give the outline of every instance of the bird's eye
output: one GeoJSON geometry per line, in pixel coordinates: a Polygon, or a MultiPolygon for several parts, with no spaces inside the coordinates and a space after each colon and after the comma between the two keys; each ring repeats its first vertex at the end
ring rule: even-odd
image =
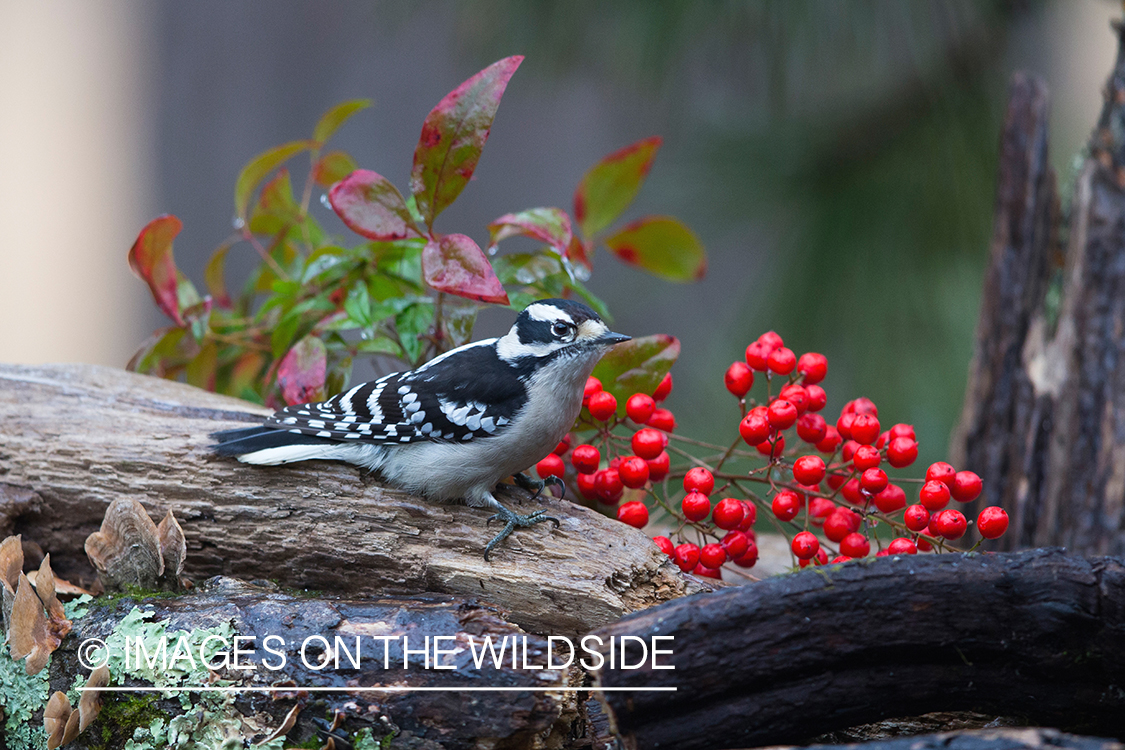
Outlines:
{"type": "Polygon", "coordinates": [[[563,322],[555,322],[552,327],[552,331],[555,336],[559,338],[565,337],[570,331],[572,327],[568,324],[563,322]]]}

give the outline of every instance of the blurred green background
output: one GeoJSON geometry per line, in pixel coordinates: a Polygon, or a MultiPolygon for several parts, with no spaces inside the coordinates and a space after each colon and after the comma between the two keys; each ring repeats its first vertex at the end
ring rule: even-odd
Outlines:
{"type": "MultiPolygon", "coordinates": [[[[590,285],[615,311],[614,328],[631,334],[672,333],[684,344],[671,400],[683,434],[724,442],[736,433],[736,409],[722,385],[722,372],[760,332],[775,329],[797,353],[814,349],[829,356],[829,413],[859,394],[876,400],[884,423],[913,422],[921,441],[921,461],[942,459],[961,405],[990,234],[998,138],[1010,73],[1025,68],[1046,76],[1053,90],[1052,157],[1064,183],[1097,113],[1100,89],[1115,52],[1108,21],[1121,7],[1097,0],[1046,2],[928,0],[705,2],[519,2],[512,0],[339,3],[211,0],[149,3],[105,1],[97,23],[119,23],[119,33],[89,55],[126,54],[133,87],[123,110],[138,135],[100,148],[135,165],[127,182],[109,184],[111,197],[128,204],[124,219],[96,243],[66,243],[60,252],[95,254],[119,276],[128,311],[115,322],[99,321],[76,349],[50,345],[53,322],[25,339],[0,338],[0,360],[78,359],[122,363],[144,334],[163,323],[140,282],[126,279],[125,253],[145,219],[174,212],[186,222],[175,248],[182,270],[198,281],[209,253],[230,229],[234,178],[247,159],[272,145],[306,136],[321,112],[342,99],[372,96],[377,104],[343,128],[336,144],[405,189],[421,121],[441,96],[478,69],[507,54],[527,55],[508,89],[472,185],[438,222],[438,231],[467,233],[483,245],[488,221],[503,213],[541,204],[567,208],[581,174],[604,154],[653,133],[665,137],[654,170],[628,215],[671,213],[693,226],[711,254],[708,278],[695,285],[670,285],[623,266],[600,250],[590,285]]],[[[17,317],[19,294],[32,294],[40,274],[8,246],[0,254],[12,291],[0,316],[17,317]]],[[[496,310],[481,315],[477,337],[507,329],[512,313],[496,310]]],[[[0,178],[0,199],[28,194],[27,172],[0,178]]],[[[28,8],[0,7],[0,26],[21,31],[28,8]]],[[[6,62],[10,71],[35,74],[37,46],[6,62]]],[[[0,217],[0,226],[27,223],[27,211],[0,217]]],[[[100,75],[98,86],[124,86],[121,76],[100,75]]],[[[231,274],[252,263],[252,250],[244,249],[231,274]]],[[[76,20],[59,14],[54,35],[76,20]]]]}

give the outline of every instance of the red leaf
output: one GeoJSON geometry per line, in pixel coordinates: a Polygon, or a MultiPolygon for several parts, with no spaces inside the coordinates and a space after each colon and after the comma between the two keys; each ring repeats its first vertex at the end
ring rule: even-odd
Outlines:
{"type": "Polygon", "coordinates": [[[320,339],[313,336],[306,336],[290,349],[281,362],[278,369],[277,378],[285,402],[290,405],[308,403],[323,400],[326,375],[326,347],[320,339]]]}
{"type": "Polygon", "coordinates": [[[656,135],[635,143],[603,158],[584,175],[575,193],[574,200],[574,214],[585,236],[590,237],[610,225],[632,202],[648,174],[662,139],[656,135]]]}
{"type": "Polygon", "coordinates": [[[227,309],[232,308],[232,301],[226,288],[224,267],[227,253],[231,247],[231,243],[225,243],[215,250],[205,268],[204,277],[209,293],[219,307],[227,309]]]}
{"type": "Polygon", "coordinates": [[[707,264],[706,253],[700,241],[690,229],[672,217],[648,216],[631,223],[605,240],[608,247],[624,262],[641,267],[656,275],[672,281],[685,282],[701,279],[705,273],[707,264]]]}
{"type": "Polygon", "coordinates": [[[251,195],[254,189],[267,175],[284,162],[300,151],[308,149],[310,145],[308,141],[294,141],[274,148],[260,154],[254,158],[244,166],[236,181],[235,196],[236,216],[246,222],[251,195]]]}
{"type": "Polygon", "coordinates": [[[471,238],[460,234],[450,234],[428,242],[422,251],[422,264],[425,281],[436,290],[475,300],[505,305],[509,304],[508,297],[485,255],[471,238]]]}
{"type": "Polygon", "coordinates": [[[509,80],[523,60],[523,56],[511,56],[495,63],[471,77],[443,98],[425,119],[419,141],[415,151],[411,180],[411,189],[419,211],[429,227],[440,212],[453,202],[472,176],[487,138],[501,99],[509,80]]]}
{"type": "Polygon", "coordinates": [[[330,189],[329,200],[334,210],[349,228],[367,238],[377,240],[391,240],[404,238],[412,234],[420,234],[414,225],[413,220],[402,196],[389,180],[373,171],[359,169],[330,189]]]}
{"type": "Polygon", "coordinates": [[[182,221],[173,215],[165,215],[156,218],[143,228],[129,252],[128,261],[132,271],[148,284],[158,307],[180,326],[184,325],[180,310],[177,292],[178,274],[172,254],[172,242],[182,228],[182,221]]]}
{"type": "Polygon", "coordinates": [[[357,166],[351,156],[345,152],[337,150],[328,153],[321,157],[313,167],[313,175],[316,182],[322,186],[329,187],[346,177],[356,170],[357,166]]]}
{"type": "Polygon", "coordinates": [[[535,208],[499,217],[488,226],[491,237],[490,244],[495,245],[500,241],[509,237],[520,235],[530,237],[548,244],[564,255],[573,237],[569,216],[563,211],[557,208],[535,208]]]}
{"type": "Polygon", "coordinates": [[[579,237],[573,236],[564,256],[572,262],[576,262],[581,264],[588,270],[592,270],[592,263],[589,257],[592,247],[578,238],[579,237]]]}

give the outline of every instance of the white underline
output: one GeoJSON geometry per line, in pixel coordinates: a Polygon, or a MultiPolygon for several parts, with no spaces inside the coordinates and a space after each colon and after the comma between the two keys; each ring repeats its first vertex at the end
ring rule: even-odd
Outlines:
{"type": "Polygon", "coordinates": [[[109,686],[100,688],[82,687],[78,688],[78,692],[164,692],[177,691],[200,692],[339,692],[343,693],[362,692],[556,692],[606,692],[621,691],[654,692],[677,691],[677,687],[496,687],[489,686],[479,687],[420,687],[398,686],[348,687],[315,686],[303,687],[264,687],[214,686],[170,686],[166,687],[152,686],[109,686]]]}

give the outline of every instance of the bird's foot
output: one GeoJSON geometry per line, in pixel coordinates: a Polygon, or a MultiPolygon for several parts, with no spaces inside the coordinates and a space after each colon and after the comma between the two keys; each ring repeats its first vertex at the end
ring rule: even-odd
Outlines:
{"type": "Polygon", "coordinates": [[[488,519],[485,526],[490,525],[492,521],[499,520],[505,523],[505,527],[487,544],[484,553],[484,560],[489,562],[489,555],[496,546],[510,535],[517,528],[526,528],[542,522],[549,521],[554,523],[556,528],[560,527],[560,522],[558,518],[546,515],[546,511],[541,510],[525,515],[518,514],[500,505],[499,511],[488,519]]]}
{"type": "Polygon", "coordinates": [[[534,492],[533,500],[539,497],[545,487],[550,485],[554,485],[560,487],[560,498],[565,498],[566,490],[565,484],[561,478],[551,475],[542,480],[537,480],[526,474],[521,472],[513,475],[513,478],[518,486],[527,491],[534,492]]]}

